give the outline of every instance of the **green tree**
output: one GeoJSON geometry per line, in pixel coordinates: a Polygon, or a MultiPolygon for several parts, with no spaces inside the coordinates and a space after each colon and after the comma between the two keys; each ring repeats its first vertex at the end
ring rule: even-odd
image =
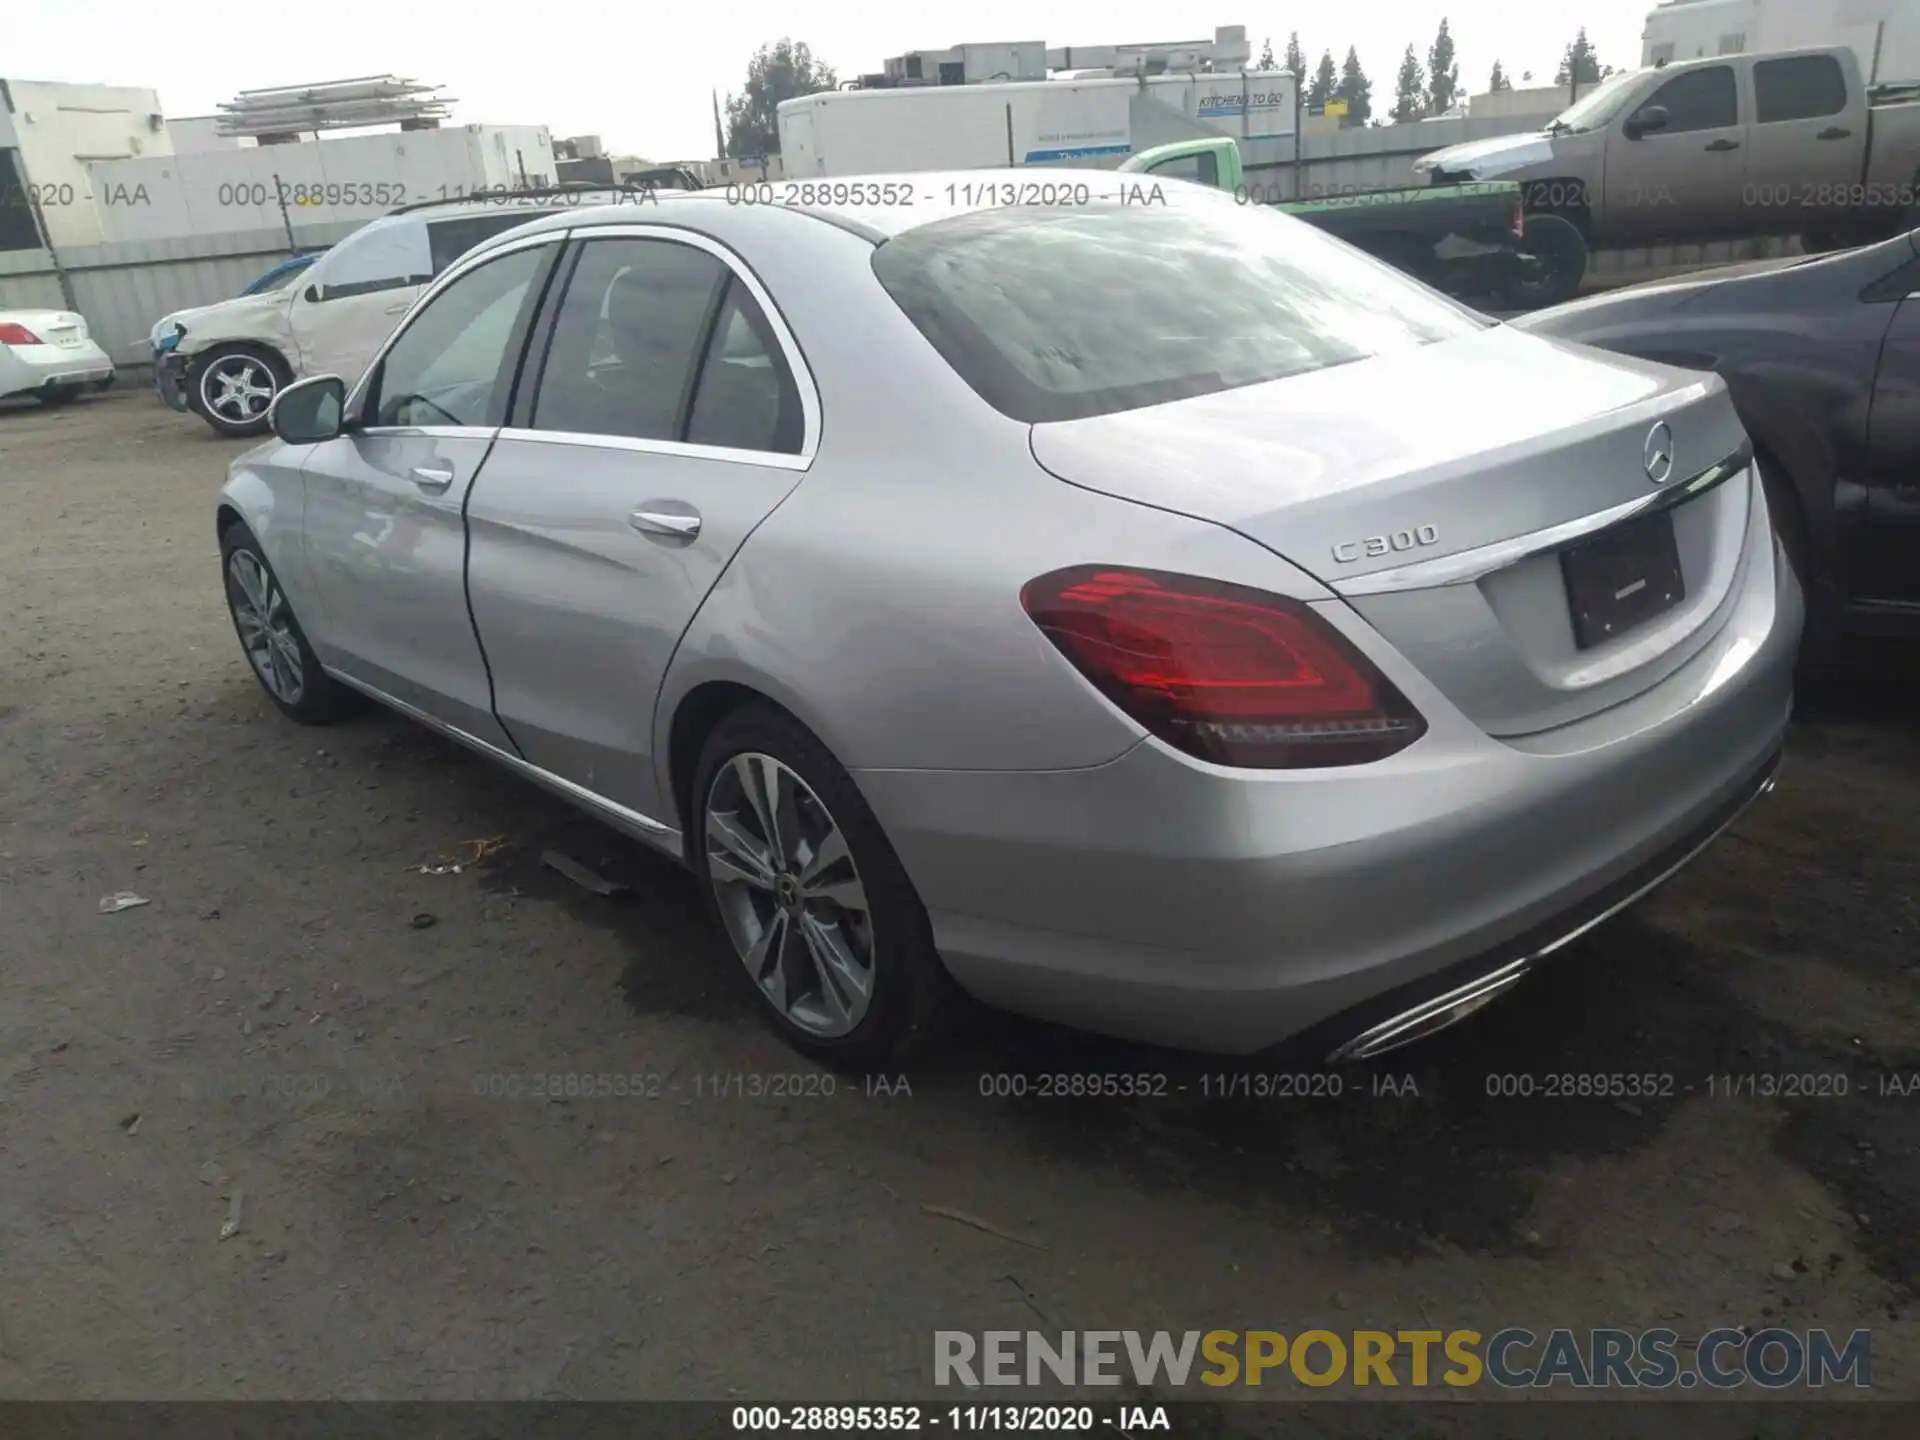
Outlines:
{"type": "Polygon", "coordinates": [[[1308,90],[1309,108],[1324,107],[1325,102],[1334,96],[1338,83],[1336,67],[1330,51],[1324,51],[1308,90]]]}
{"type": "Polygon", "coordinates": [[[1603,78],[1603,71],[1586,31],[1582,26],[1573,41],[1567,45],[1554,82],[1563,86],[1571,84],[1585,85],[1596,84],[1603,78]]]}
{"type": "Polygon", "coordinates": [[[1390,114],[1393,123],[1406,123],[1418,120],[1427,113],[1427,81],[1420,62],[1412,45],[1407,45],[1396,81],[1395,101],[1390,114]]]}
{"type": "Polygon", "coordinates": [[[763,45],[752,58],[741,94],[729,94],[726,104],[727,123],[726,156],[734,159],[778,153],[780,144],[776,113],[781,101],[838,87],[834,69],[815,59],[807,44],[783,38],[770,45],[763,45]]]}
{"type": "Polygon", "coordinates": [[[1256,69],[1260,71],[1271,71],[1277,68],[1274,53],[1269,39],[1263,41],[1262,50],[1256,62],[1256,69]]]}
{"type": "Polygon", "coordinates": [[[1434,115],[1443,114],[1453,106],[1460,97],[1459,73],[1454,44],[1447,19],[1443,18],[1427,59],[1427,113],[1434,115]]]}
{"type": "Polygon", "coordinates": [[[1291,33],[1286,47],[1284,69],[1298,80],[1305,80],[1308,70],[1304,52],[1300,44],[1298,32],[1291,33]]]}
{"type": "Polygon", "coordinates": [[[1364,125],[1371,116],[1371,85],[1362,67],[1355,47],[1351,47],[1342,67],[1336,95],[1347,102],[1348,111],[1344,124],[1349,127],[1364,125]]]}
{"type": "Polygon", "coordinates": [[[1494,92],[1508,91],[1513,88],[1511,83],[1504,71],[1502,63],[1496,59],[1493,66],[1489,82],[1489,91],[1494,92]]]}

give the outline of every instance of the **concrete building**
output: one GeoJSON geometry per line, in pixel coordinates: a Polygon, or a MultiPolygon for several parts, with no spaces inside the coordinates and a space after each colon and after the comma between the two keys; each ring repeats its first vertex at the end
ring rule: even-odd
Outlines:
{"type": "Polygon", "coordinates": [[[452,125],[437,129],[345,136],[292,143],[199,151],[147,159],[94,162],[87,167],[86,183],[96,211],[102,240],[117,242],[177,238],[255,230],[270,231],[371,220],[400,204],[552,185],[557,172],[551,137],[543,126],[452,125]]]}
{"type": "Polygon", "coordinates": [[[7,164],[0,166],[0,205],[20,210],[29,196],[37,200],[48,236],[57,247],[99,244],[105,236],[89,185],[88,165],[170,156],[173,148],[157,92],[146,88],[72,84],[0,78],[0,113],[5,117],[7,164]]]}
{"type": "Polygon", "coordinates": [[[1467,115],[1474,119],[1536,117],[1544,123],[1568,108],[1576,99],[1570,86],[1548,86],[1507,89],[1470,96],[1467,101],[1467,115]]]}
{"type": "Polygon", "coordinates": [[[223,151],[253,147],[257,142],[250,137],[238,137],[219,133],[220,115],[169,118],[167,125],[175,154],[203,153],[210,151],[223,151]]]}

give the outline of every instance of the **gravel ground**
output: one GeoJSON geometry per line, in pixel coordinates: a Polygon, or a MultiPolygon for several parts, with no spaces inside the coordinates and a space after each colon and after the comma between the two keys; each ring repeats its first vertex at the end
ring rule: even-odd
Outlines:
{"type": "Polygon", "coordinates": [[[759,1025],[680,872],[453,746],[383,713],[317,733],[275,715],[245,668],[221,602],[211,503],[235,446],[137,393],[51,411],[0,405],[0,1267],[0,1396],[11,1398],[895,1398],[929,1393],[934,1329],[1670,1326],[1692,1338],[1717,1325],[1874,1326],[1877,1391],[1920,1397],[1913,1294],[1920,1253],[1920,666],[1876,655],[1805,701],[1780,789],[1682,877],[1468,1026],[1348,1077],[1337,1100],[1209,1100],[1215,1064],[988,1015],[884,1093],[813,1072],[759,1025]],[[1079,1070],[1169,1073],[1160,1100],[983,1099],[983,1076],[1079,1070]],[[1673,1094],[1636,1101],[1489,1096],[1490,1075],[1673,1074],[1673,1094]],[[643,1096],[538,1100],[524,1094],[540,1075],[637,1076],[643,1096]],[[1715,1094],[1718,1074],[1811,1075],[1844,1098],[1715,1094]],[[539,862],[553,846],[631,888],[614,898],[586,892],[539,862]],[[756,1076],[797,1076],[783,1096],[749,1094],[756,1076]],[[100,897],[126,890],[150,903],[103,915],[100,897]]]}

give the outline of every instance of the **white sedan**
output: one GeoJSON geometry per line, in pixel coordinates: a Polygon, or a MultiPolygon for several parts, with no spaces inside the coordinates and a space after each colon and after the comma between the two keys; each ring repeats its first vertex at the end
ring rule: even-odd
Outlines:
{"type": "Polygon", "coordinates": [[[84,317],[71,311],[0,309],[0,398],[33,393],[47,406],[65,404],[87,389],[104,390],[113,384],[116,375],[110,358],[91,337],[84,317]]]}

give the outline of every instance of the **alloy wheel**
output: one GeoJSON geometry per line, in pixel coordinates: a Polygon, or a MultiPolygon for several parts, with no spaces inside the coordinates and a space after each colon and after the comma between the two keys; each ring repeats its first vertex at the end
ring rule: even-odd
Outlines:
{"type": "Polygon", "coordinates": [[[811,1036],[828,1039],[844,1036],[860,1024],[872,1000],[874,980],[873,927],[866,891],[842,830],[818,794],[789,766],[764,753],[744,752],[733,756],[714,776],[704,805],[706,863],[723,924],[739,958],[766,999],[791,1023],[811,1036]]]}
{"type": "Polygon", "coordinates": [[[249,424],[262,418],[270,407],[278,388],[276,379],[267,363],[256,356],[240,353],[221,357],[210,364],[201,377],[200,392],[202,401],[209,412],[230,423],[249,424]]]}
{"type": "Polygon", "coordinates": [[[244,648],[262,682],[277,699],[289,706],[299,705],[305,691],[305,666],[299,641],[293,631],[291,614],[283,594],[262,562],[250,550],[237,549],[228,563],[228,599],[244,648]]]}

